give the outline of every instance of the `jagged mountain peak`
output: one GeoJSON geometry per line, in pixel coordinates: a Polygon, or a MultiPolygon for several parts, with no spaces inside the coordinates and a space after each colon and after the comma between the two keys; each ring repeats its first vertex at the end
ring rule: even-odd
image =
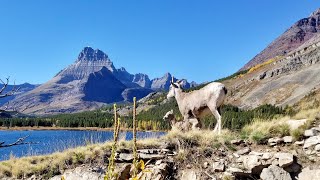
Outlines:
{"type": "Polygon", "coordinates": [[[110,61],[110,60],[107,54],[106,54],[102,51],[98,49],[94,50],[93,48],[89,47],[85,47],[80,53],[78,57],[77,61],[99,61],[103,60],[110,61]]]}
{"type": "Polygon", "coordinates": [[[92,109],[96,109],[108,103],[131,101],[133,96],[139,99],[147,95],[151,92],[161,90],[168,90],[170,83],[172,77],[170,73],[166,73],[163,77],[151,81],[147,75],[142,73],[131,74],[123,67],[116,69],[112,62],[104,52],[98,49],[95,50],[90,47],[85,47],[80,53],[76,61],[61,71],[53,78],[40,86],[34,87],[29,91],[16,97],[11,101],[13,105],[19,107],[18,111],[23,109],[25,113],[40,114],[53,114],[75,112],[92,109]]]}
{"type": "Polygon", "coordinates": [[[311,13],[309,17],[312,17],[320,15],[320,8],[317,9],[313,12],[311,13]]]}

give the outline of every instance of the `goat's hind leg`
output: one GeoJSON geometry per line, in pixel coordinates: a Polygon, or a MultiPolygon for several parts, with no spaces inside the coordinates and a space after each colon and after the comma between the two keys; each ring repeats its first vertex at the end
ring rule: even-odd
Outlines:
{"type": "Polygon", "coordinates": [[[215,107],[209,107],[209,108],[216,119],[217,122],[215,128],[214,127],[214,132],[218,132],[219,135],[221,132],[221,116],[217,108],[215,107]]]}

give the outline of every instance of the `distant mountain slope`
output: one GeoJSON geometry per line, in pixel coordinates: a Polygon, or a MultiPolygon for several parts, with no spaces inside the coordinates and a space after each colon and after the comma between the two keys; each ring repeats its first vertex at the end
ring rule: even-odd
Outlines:
{"type": "Polygon", "coordinates": [[[318,9],[309,16],[309,17],[301,19],[298,21],[281,35],[270,44],[261,52],[258,54],[251,60],[239,70],[244,70],[267,61],[272,58],[279,56],[285,56],[289,53],[297,48],[310,39],[314,36],[318,34],[320,30],[320,9],[318,9]]]}
{"type": "MultiPolygon", "coordinates": [[[[48,114],[69,113],[95,109],[109,103],[128,101],[132,101],[132,97],[142,98],[152,92],[162,90],[168,90],[172,74],[168,73],[163,77],[152,80],[149,79],[148,75],[140,73],[134,75],[127,72],[124,68],[116,69],[110,59],[105,53],[98,49],[95,50],[90,47],[85,47],[80,53],[75,62],[58,73],[57,75],[47,82],[29,91],[14,98],[11,102],[9,107],[25,113],[34,114],[48,114]]],[[[191,86],[188,82],[184,81],[186,87],[191,86]]]]}
{"type": "Polygon", "coordinates": [[[230,90],[226,102],[227,103],[239,106],[245,108],[253,108],[263,104],[272,104],[281,106],[292,105],[298,102],[310,93],[320,89],[320,78],[319,74],[320,70],[320,36],[316,35],[300,46],[296,48],[296,50],[292,51],[282,58],[275,59],[270,63],[261,64],[252,68],[246,73],[224,82],[230,90]]]}
{"type": "MultiPolygon", "coordinates": [[[[35,85],[27,83],[23,83],[25,84],[16,85],[15,88],[19,89],[14,95],[3,98],[0,98],[0,107],[4,105],[15,98],[15,97],[23,94],[34,89],[35,88],[39,86],[40,85],[35,85]]],[[[4,92],[7,92],[13,89],[14,87],[14,85],[8,85],[4,92]]],[[[2,84],[0,84],[0,87],[2,87],[2,84]]]]}

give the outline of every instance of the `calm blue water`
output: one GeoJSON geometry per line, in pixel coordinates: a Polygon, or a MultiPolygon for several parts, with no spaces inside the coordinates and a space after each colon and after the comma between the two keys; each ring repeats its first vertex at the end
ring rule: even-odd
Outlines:
{"type": "MultiPolygon", "coordinates": [[[[35,155],[49,154],[54,152],[61,151],[65,149],[74,147],[81,146],[91,143],[98,143],[108,141],[113,138],[113,132],[109,131],[85,131],[63,130],[39,130],[35,131],[0,131],[0,142],[4,141],[8,144],[16,141],[18,138],[30,135],[24,142],[39,142],[36,144],[32,144],[15,146],[4,148],[0,148],[0,161],[6,160],[10,158],[10,154],[16,157],[35,155]]],[[[165,135],[165,132],[137,132],[137,138],[140,139],[151,137],[155,137],[156,138],[165,135]]],[[[122,132],[119,136],[120,139],[132,140],[132,132],[122,132]]]]}

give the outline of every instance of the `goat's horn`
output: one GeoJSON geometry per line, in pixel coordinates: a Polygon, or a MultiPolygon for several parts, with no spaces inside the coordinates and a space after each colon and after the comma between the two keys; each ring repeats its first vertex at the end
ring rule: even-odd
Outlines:
{"type": "Polygon", "coordinates": [[[174,83],[174,76],[172,76],[171,82],[174,83]]]}

